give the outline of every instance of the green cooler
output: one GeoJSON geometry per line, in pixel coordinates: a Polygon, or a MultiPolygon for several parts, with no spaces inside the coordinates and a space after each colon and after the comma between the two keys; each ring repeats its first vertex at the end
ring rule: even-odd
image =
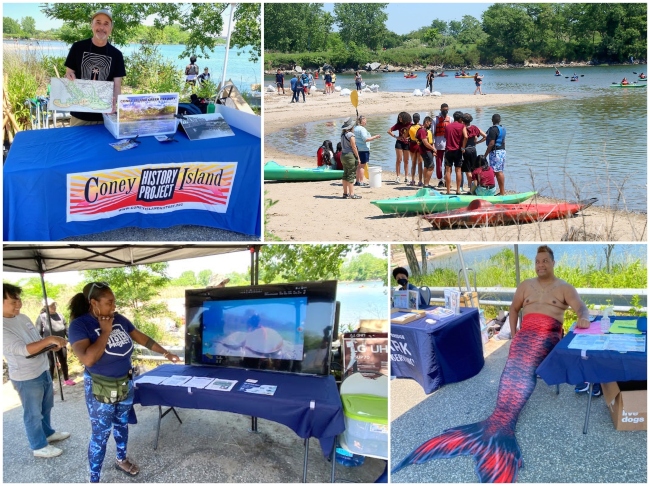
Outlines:
{"type": "Polygon", "coordinates": [[[344,448],[356,454],[382,458],[388,458],[388,439],[389,435],[388,418],[388,407],[387,398],[374,395],[362,394],[345,394],[341,396],[344,412],[344,417],[346,429],[342,436],[342,444],[344,448]]]}

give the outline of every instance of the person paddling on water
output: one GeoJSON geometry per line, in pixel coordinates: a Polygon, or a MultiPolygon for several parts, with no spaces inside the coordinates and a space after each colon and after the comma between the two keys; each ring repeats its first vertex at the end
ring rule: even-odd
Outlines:
{"type": "Polygon", "coordinates": [[[647,77],[642,71],[639,75],[639,78],[642,79],[646,79],[647,77]]]}
{"type": "MultiPolygon", "coordinates": [[[[71,81],[79,79],[102,81],[113,81],[112,114],[116,111],[117,98],[121,93],[122,78],[126,76],[124,60],[121,52],[108,42],[113,28],[113,20],[111,11],[107,9],[99,9],[92,15],[90,27],[93,33],[92,38],[79,41],[72,44],[65,62],[66,71],[65,78],[71,81]]],[[[103,117],[101,113],[71,112],[70,126],[92,125],[103,124],[103,117]]]]}
{"type": "Polygon", "coordinates": [[[555,74],[559,76],[560,75],[562,74],[560,73],[559,70],[556,69],[555,74]]]}
{"type": "Polygon", "coordinates": [[[629,82],[626,77],[624,77],[620,84],[623,85],[628,85],[629,83],[629,82]]]}

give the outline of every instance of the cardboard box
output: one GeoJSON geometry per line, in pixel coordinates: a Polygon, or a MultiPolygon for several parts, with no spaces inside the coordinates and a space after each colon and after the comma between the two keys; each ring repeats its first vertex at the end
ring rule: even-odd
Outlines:
{"type": "Polygon", "coordinates": [[[627,382],[614,382],[602,384],[602,389],[606,404],[609,410],[616,430],[647,430],[647,381],[629,381],[627,382]]]}
{"type": "Polygon", "coordinates": [[[479,298],[477,292],[471,291],[473,292],[462,292],[460,298],[460,307],[468,307],[479,308],[479,298]]]}
{"type": "Polygon", "coordinates": [[[391,308],[391,324],[405,324],[422,318],[426,315],[426,311],[415,310],[409,309],[391,308]]]}

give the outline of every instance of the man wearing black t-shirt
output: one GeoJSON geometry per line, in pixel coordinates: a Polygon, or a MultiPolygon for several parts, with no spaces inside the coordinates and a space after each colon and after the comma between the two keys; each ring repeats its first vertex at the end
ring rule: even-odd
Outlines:
{"type": "MultiPolygon", "coordinates": [[[[82,79],[114,82],[113,99],[113,112],[115,112],[117,97],[121,92],[121,86],[122,78],[126,75],[123,57],[122,53],[108,42],[113,26],[112,12],[106,9],[102,9],[95,12],[91,20],[92,38],[79,41],[73,44],[65,61],[66,71],[65,77],[70,80],[82,79]]],[[[102,124],[104,119],[100,113],[71,112],[71,126],[102,124]]]]}

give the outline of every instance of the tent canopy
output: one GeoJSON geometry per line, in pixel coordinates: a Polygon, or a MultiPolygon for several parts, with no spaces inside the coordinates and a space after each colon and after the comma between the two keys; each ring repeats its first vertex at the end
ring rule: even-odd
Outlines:
{"type": "Polygon", "coordinates": [[[54,243],[41,245],[31,244],[5,244],[3,248],[3,271],[8,272],[46,273],[52,272],[77,271],[118,267],[161,262],[250,250],[252,245],[232,245],[166,244],[63,244],[54,243]]]}

